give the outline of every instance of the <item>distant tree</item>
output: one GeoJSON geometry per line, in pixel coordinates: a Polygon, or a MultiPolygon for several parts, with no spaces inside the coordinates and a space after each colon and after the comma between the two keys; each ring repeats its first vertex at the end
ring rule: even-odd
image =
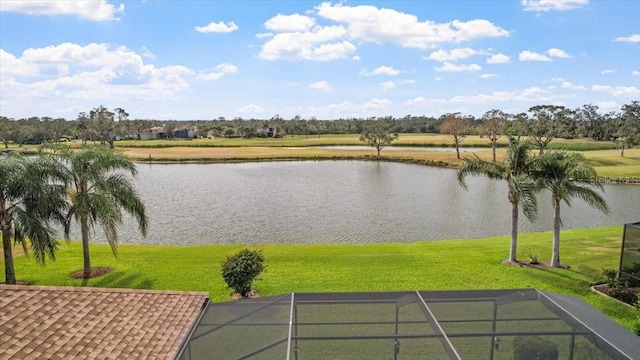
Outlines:
{"type": "Polygon", "coordinates": [[[245,125],[240,127],[240,134],[242,138],[251,138],[255,134],[255,130],[252,126],[248,125],[245,125]]]}
{"type": "Polygon", "coordinates": [[[86,112],[82,112],[78,114],[77,123],[77,131],[83,144],[87,145],[86,144],[89,140],[94,139],[96,132],[96,126],[94,122],[86,112]]]}
{"type": "Polygon", "coordinates": [[[586,136],[595,140],[604,140],[597,137],[597,130],[599,126],[602,122],[602,115],[598,111],[598,106],[590,104],[586,104],[579,108],[574,111],[576,115],[576,121],[578,122],[580,135],[586,136]]]}
{"type": "Polygon", "coordinates": [[[113,252],[116,256],[118,239],[117,228],[123,222],[122,209],[137,221],[141,234],[146,235],[148,221],[144,205],[137,193],[131,181],[125,173],[135,176],[137,172],[134,163],[123,155],[102,146],[90,146],[77,151],[62,148],[58,149],[56,153],[66,170],[65,176],[70,200],[70,207],[66,216],[65,237],[69,237],[70,224],[73,219],[80,224],[81,232],[84,264],[83,269],[83,278],[89,278],[92,272],[89,249],[89,238],[91,230],[97,225],[101,225],[113,252]]]}
{"type": "Polygon", "coordinates": [[[222,136],[224,129],[225,129],[223,125],[219,124],[215,124],[213,125],[212,125],[208,128],[211,130],[214,137],[218,137],[222,136]]]}
{"type": "Polygon", "coordinates": [[[460,113],[454,113],[446,115],[440,127],[440,132],[446,134],[450,135],[454,141],[456,152],[457,159],[460,159],[459,145],[466,137],[472,129],[472,124],[470,120],[466,118],[462,117],[460,113]]]}
{"type": "Polygon", "coordinates": [[[639,143],[640,143],[640,101],[633,101],[632,104],[623,105],[622,112],[616,120],[615,125],[614,141],[616,145],[621,151],[621,156],[624,156],[624,152],[625,148],[630,148],[639,143]]]}
{"type": "Polygon", "coordinates": [[[164,125],[164,129],[165,135],[167,139],[170,139],[174,138],[174,134],[177,127],[176,123],[173,121],[167,121],[164,125]]]}
{"type": "Polygon", "coordinates": [[[308,122],[308,126],[313,129],[314,129],[319,139],[321,131],[323,124],[323,122],[319,121],[314,117],[311,117],[308,122]]]}
{"type": "Polygon", "coordinates": [[[0,155],[0,228],[2,235],[5,271],[5,283],[14,285],[16,281],[12,250],[12,238],[25,244],[29,240],[37,263],[44,264],[46,256],[54,260],[57,244],[50,222],[54,220],[64,224],[64,214],[67,205],[65,187],[60,185],[63,175],[57,163],[46,157],[28,158],[19,154],[0,155]]]}
{"type": "Polygon", "coordinates": [[[591,187],[600,190],[604,189],[598,181],[595,170],[584,163],[584,159],[581,154],[561,151],[552,151],[536,158],[532,164],[530,174],[536,182],[538,189],[548,189],[551,193],[554,212],[553,221],[553,249],[550,265],[556,267],[560,266],[560,255],[559,257],[561,219],[560,214],[560,202],[564,201],[570,207],[572,197],[578,197],[591,206],[606,213],[608,209],[606,202],[602,196],[591,187]]]}
{"type": "Polygon", "coordinates": [[[42,127],[44,135],[44,139],[48,141],[59,142],[62,137],[67,134],[69,126],[68,122],[64,118],[59,118],[53,119],[49,117],[42,117],[42,127]]]}
{"type": "Polygon", "coordinates": [[[103,106],[102,105],[90,111],[89,116],[93,122],[96,129],[96,133],[102,145],[103,144],[108,143],[110,149],[114,149],[114,143],[118,132],[118,128],[115,119],[115,114],[103,106]]]}
{"type": "Polygon", "coordinates": [[[509,121],[506,126],[505,133],[510,137],[517,139],[519,139],[526,136],[529,122],[529,116],[525,113],[519,113],[514,115],[512,120],[509,121]]]}
{"type": "Polygon", "coordinates": [[[14,122],[8,118],[3,116],[0,116],[0,140],[4,145],[7,149],[9,145],[9,141],[11,140],[11,133],[13,129],[14,125],[14,122]]]}
{"type": "Polygon", "coordinates": [[[532,113],[532,117],[528,124],[527,133],[526,135],[531,137],[533,142],[536,144],[539,150],[539,155],[543,154],[544,150],[551,141],[557,137],[560,131],[561,117],[566,115],[566,109],[564,106],[548,105],[536,105],[528,110],[532,113]]]}
{"type": "Polygon", "coordinates": [[[522,209],[525,216],[531,221],[536,218],[537,210],[537,205],[533,183],[528,178],[528,173],[532,162],[526,142],[522,142],[514,138],[510,138],[505,157],[501,163],[485,161],[477,157],[470,159],[464,159],[464,162],[457,172],[458,183],[466,189],[465,178],[469,175],[480,175],[496,180],[503,180],[507,182],[508,194],[508,199],[511,204],[511,237],[509,257],[510,262],[516,262],[517,246],[519,205],[522,205],[522,209]]]}
{"type": "Polygon", "coordinates": [[[365,129],[361,135],[359,140],[365,142],[366,145],[375,148],[377,151],[377,156],[379,156],[382,149],[386,146],[391,144],[395,140],[399,138],[398,134],[392,133],[389,132],[388,127],[381,123],[373,123],[365,129]]]}
{"type": "Polygon", "coordinates": [[[505,132],[509,115],[500,110],[494,109],[487,112],[483,115],[482,122],[479,126],[479,130],[481,134],[491,141],[492,149],[492,160],[496,162],[496,153],[497,141],[505,132]]]}

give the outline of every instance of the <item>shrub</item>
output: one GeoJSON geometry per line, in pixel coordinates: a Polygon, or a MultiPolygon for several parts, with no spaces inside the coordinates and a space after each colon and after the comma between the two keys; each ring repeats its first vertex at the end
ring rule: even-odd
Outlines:
{"type": "Polygon", "coordinates": [[[514,355],[513,359],[524,360],[558,360],[558,350],[557,345],[553,342],[540,336],[519,336],[514,338],[514,355]]]}
{"type": "Polygon", "coordinates": [[[632,326],[632,331],[633,331],[635,335],[640,336],[640,315],[636,320],[634,324],[632,326]]]}
{"type": "Polygon", "coordinates": [[[227,256],[226,260],[222,262],[222,276],[228,287],[232,289],[243,297],[247,297],[255,280],[257,280],[258,275],[266,268],[263,264],[264,258],[260,250],[254,250],[244,249],[233,255],[227,256]]]}
{"type": "Polygon", "coordinates": [[[619,284],[615,286],[610,288],[609,289],[609,296],[631,305],[635,304],[638,300],[638,296],[636,292],[632,289],[624,285],[619,284]]]}
{"type": "Polygon", "coordinates": [[[604,281],[607,285],[610,289],[611,288],[617,285],[617,276],[618,278],[617,270],[609,268],[603,268],[602,271],[602,275],[604,279],[604,281]]]}

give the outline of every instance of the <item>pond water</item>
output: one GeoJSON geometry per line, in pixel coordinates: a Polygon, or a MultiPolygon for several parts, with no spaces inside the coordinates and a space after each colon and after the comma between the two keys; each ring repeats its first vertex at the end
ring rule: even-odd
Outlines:
{"type": "MultiPolygon", "coordinates": [[[[148,236],[142,239],[132,221],[128,221],[119,229],[120,243],[174,244],[185,245],[208,244],[337,243],[410,242],[448,238],[479,238],[508,234],[510,230],[510,204],[507,199],[505,184],[480,177],[469,177],[467,192],[458,185],[454,170],[398,163],[367,161],[307,161],[303,162],[271,162],[228,164],[137,164],[139,173],[135,183],[146,205],[150,221],[148,236]]],[[[570,208],[563,203],[561,209],[564,228],[579,228],[621,224],[640,220],[640,187],[631,185],[606,185],[604,194],[612,211],[607,216],[575,198],[570,208]]],[[[539,219],[531,224],[521,214],[520,227],[521,232],[546,231],[552,230],[552,211],[550,198],[548,192],[539,198],[539,219]]],[[[105,240],[100,228],[96,228],[94,237],[97,242],[105,240]]],[[[72,238],[79,239],[78,232],[73,232],[72,238]]]]}

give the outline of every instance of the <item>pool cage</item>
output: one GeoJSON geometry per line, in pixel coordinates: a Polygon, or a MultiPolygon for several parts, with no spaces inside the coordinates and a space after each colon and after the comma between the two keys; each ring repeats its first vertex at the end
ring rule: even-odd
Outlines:
{"type": "Polygon", "coordinates": [[[206,308],[188,340],[184,342],[176,359],[423,359],[571,359],[640,359],[640,338],[577,298],[533,289],[511,290],[387,292],[367,293],[300,293],[223,303],[212,303],[206,308]]]}
{"type": "Polygon", "coordinates": [[[621,280],[627,283],[628,286],[633,287],[640,287],[640,222],[625,224],[624,228],[620,263],[619,272],[621,280]]]}

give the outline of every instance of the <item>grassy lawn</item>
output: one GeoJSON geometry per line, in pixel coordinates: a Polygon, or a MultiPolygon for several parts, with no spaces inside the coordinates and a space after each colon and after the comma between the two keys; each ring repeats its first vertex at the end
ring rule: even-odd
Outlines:
{"type": "MultiPolygon", "coordinates": [[[[253,138],[249,139],[235,138],[208,138],[188,140],[178,139],[144,140],[145,141],[134,140],[120,141],[116,142],[116,147],[129,148],[192,147],[296,147],[342,145],[362,145],[359,134],[331,134],[318,136],[309,134],[309,136],[288,135],[283,138],[253,138]]],[[[398,140],[394,142],[392,146],[402,146],[453,147],[453,142],[451,136],[440,134],[421,134],[400,134],[398,140]]],[[[614,143],[606,141],[596,141],[589,139],[554,139],[548,147],[553,148],[563,148],[569,150],[596,150],[613,149],[614,143]]],[[[490,141],[474,134],[465,138],[461,145],[465,147],[490,147],[490,141]]],[[[498,140],[499,145],[505,146],[508,138],[503,137],[498,140]]]]}
{"type": "MultiPolygon", "coordinates": [[[[347,145],[363,145],[356,133],[347,135],[297,136],[289,136],[282,138],[229,139],[225,138],[184,140],[174,140],[120,141],[116,142],[116,148],[135,160],[140,161],[182,161],[217,162],[289,160],[348,159],[372,159],[377,156],[374,150],[325,149],[316,146],[347,145]]],[[[640,178],[640,149],[627,149],[623,158],[613,147],[613,143],[586,139],[555,139],[548,147],[581,152],[601,177],[609,177],[640,178]]],[[[381,153],[382,160],[411,162],[451,167],[456,167],[461,163],[452,152],[404,149],[391,151],[383,149],[381,153]]],[[[450,136],[437,134],[401,134],[395,146],[452,147],[450,136]]],[[[476,151],[475,155],[487,160],[491,160],[491,150],[489,141],[478,136],[470,136],[462,143],[463,147],[487,147],[487,149],[476,151]]],[[[37,145],[28,145],[19,149],[33,152],[37,151],[37,145]]],[[[504,149],[498,148],[497,153],[498,159],[504,155],[504,149]]],[[[79,142],[66,143],[73,147],[81,147],[79,142]]],[[[468,152],[462,153],[462,157],[475,156],[468,152]]],[[[504,137],[498,140],[503,145],[507,141],[504,137]]]]}
{"type": "MultiPolygon", "coordinates": [[[[255,287],[263,296],[294,292],[425,290],[466,289],[533,288],[578,296],[626,327],[630,327],[636,315],[635,310],[592,292],[589,286],[600,281],[602,268],[617,268],[622,234],[622,226],[571,230],[562,231],[562,262],[570,265],[570,269],[541,269],[502,265],[500,261],[508,256],[509,237],[504,236],[479,240],[453,240],[424,242],[408,244],[324,245],[270,245],[257,247],[264,251],[267,270],[255,287]]],[[[86,286],[207,291],[213,301],[228,301],[230,297],[220,274],[220,264],[223,258],[245,247],[240,245],[174,246],[120,245],[118,259],[113,257],[107,245],[91,244],[92,266],[113,268],[112,272],[105,276],[89,280],[86,286]]],[[[19,254],[15,258],[17,279],[36,285],[81,286],[83,281],[71,279],[70,274],[82,266],[81,245],[76,242],[66,243],[62,242],[55,262],[50,262],[43,268],[36,265],[33,260],[19,254]]],[[[529,254],[535,254],[544,262],[551,256],[551,233],[521,234],[519,242],[519,259],[526,260],[529,254]]]]}

